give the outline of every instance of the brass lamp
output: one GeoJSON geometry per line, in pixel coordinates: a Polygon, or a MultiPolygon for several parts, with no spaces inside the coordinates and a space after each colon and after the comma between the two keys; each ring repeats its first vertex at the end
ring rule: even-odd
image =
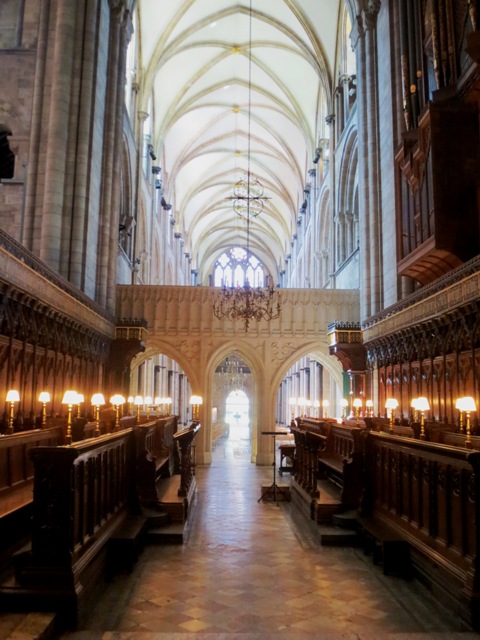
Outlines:
{"type": "Polygon", "coordinates": [[[366,403],[367,415],[369,417],[373,417],[374,413],[374,405],[372,400],[371,399],[367,399],[365,405],[366,403]]]}
{"type": "Polygon", "coordinates": [[[84,395],[79,393],[77,395],[77,417],[80,417],[81,415],[81,404],[84,403],[84,395]]]}
{"type": "Polygon", "coordinates": [[[68,406],[67,421],[67,429],[65,439],[65,445],[71,445],[72,441],[72,409],[73,405],[77,404],[78,400],[78,393],[74,390],[66,390],[62,400],[62,404],[66,404],[68,406]]]}
{"type": "Polygon", "coordinates": [[[133,407],[134,397],[130,395],[127,399],[129,414],[130,415],[134,414],[133,413],[133,407]]]}
{"type": "Polygon", "coordinates": [[[146,407],[147,419],[149,416],[150,411],[153,403],[153,400],[151,396],[146,396],[144,399],[144,403],[146,407]]]}
{"type": "Polygon", "coordinates": [[[394,398],[388,398],[385,404],[385,408],[389,411],[390,419],[390,424],[389,431],[393,433],[393,428],[395,416],[395,410],[397,409],[398,405],[398,401],[394,398]]]}
{"type": "Polygon", "coordinates": [[[299,409],[299,413],[303,416],[305,416],[305,402],[306,402],[304,397],[299,397],[297,401],[299,409]]]}
{"type": "Polygon", "coordinates": [[[199,406],[203,404],[203,400],[201,396],[196,395],[192,395],[190,399],[190,403],[192,406],[192,418],[194,422],[198,421],[199,417],[199,406]]]}
{"type": "Polygon", "coordinates": [[[465,445],[468,449],[472,447],[471,433],[470,420],[470,413],[476,411],[476,405],[473,397],[464,397],[458,400],[457,403],[460,402],[460,410],[465,412],[466,416],[465,434],[466,434],[465,441],[465,445]]]}
{"type": "Polygon", "coordinates": [[[464,433],[463,419],[463,399],[465,398],[461,397],[463,398],[458,398],[456,401],[455,408],[459,410],[459,431],[460,433],[464,433]]]}
{"type": "Polygon", "coordinates": [[[312,405],[312,404],[311,400],[307,399],[305,399],[305,406],[306,416],[309,417],[310,417],[310,413],[312,405]]]}
{"type": "Polygon", "coordinates": [[[170,408],[172,404],[172,398],[170,397],[165,397],[164,400],[166,407],[166,415],[170,415],[171,410],[170,408]]]}
{"type": "Polygon", "coordinates": [[[413,420],[414,422],[418,422],[418,398],[413,398],[411,401],[411,406],[413,409],[413,420]]]}
{"type": "Polygon", "coordinates": [[[425,411],[430,411],[430,406],[427,398],[423,397],[419,397],[416,401],[416,408],[420,413],[420,423],[421,427],[420,434],[420,439],[425,439],[425,430],[424,415],[425,411]]]}
{"type": "Polygon", "coordinates": [[[14,411],[15,403],[20,401],[19,391],[11,389],[7,393],[6,397],[6,401],[10,403],[8,434],[12,434],[14,430],[13,424],[14,422],[14,411]]]}
{"type": "Polygon", "coordinates": [[[320,401],[318,400],[314,400],[313,402],[314,412],[314,416],[315,418],[319,418],[320,401]]]}
{"type": "Polygon", "coordinates": [[[125,403],[125,399],[122,395],[118,394],[116,394],[110,398],[110,403],[114,406],[115,412],[115,431],[119,431],[120,427],[119,420],[119,414],[120,406],[121,406],[125,403]]]}
{"type": "Polygon", "coordinates": [[[139,424],[140,422],[140,407],[144,404],[143,397],[144,396],[138,395],[134,398],[133,404],[136,406],[136,423],[139,424]]]}
{"type": "Polygon", "coordinates": [[[94,437],[98,437],[100,434],[100,425],[99,416],[100,406],[103,406],[105,403],[105,399],[102,393],[95,393],[91,399],[91,403],[93,407],[94,405],[95,411],[95,426],[94,437]]]}
{"type": "Polygon", "coordinates": [[[348,406],[348,400],[344,398],[340,400],[340,405],[342,409],[341,417],[343,421],[346,417],[346,410],[348,406]]]}
{"type": "Polygon", "coordinates": [[[42,409],[41,420],[42,428],[45,428],[47,420],[46,421],[47,416],[46,411],[46,404],[51,401],[50,393],[47,391],[43,391],[39,393],[38,401],[42,403],[42,409]]]}
{"type": "Polygon", "coordinates": [[[323,418],[328,418],[328,412],[330,404],[328,400],[323,400],[322,403],[323,414],[323,418]]]}
{"type": "Polygon", "coordinates": [[[297,399],[294,397],[290,397],[289,400],[289,405],[291,408],[291,419],[294,420],[295,415],[295,408],[297,403],[297,399]]]}
{"type": "Polygon", "coordinates": [[[361,398],[355,398],[353,401],[353,406],[355,409],[356,424],[358,425],[359,423],[360,408],[362,407],[362,402],[361,398]]]}

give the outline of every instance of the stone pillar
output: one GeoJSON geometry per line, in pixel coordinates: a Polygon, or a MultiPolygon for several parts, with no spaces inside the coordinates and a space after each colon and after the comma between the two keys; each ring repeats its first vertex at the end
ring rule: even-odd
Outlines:
{"type": "Polygon", "coordinates": [[[362,276],[361,317],[365,318],[374,314],[380,307],[382,284],[381,228],[379,209],[379,188],[380,178],[378,148],[378,111],[376,81],[377,60],[376,55],[375,28],[377,14],[381,4],[372,0],[368,3],[368,10],[358,17],[351,34],[352,45],[356,53],[357,71],[357,99],[359,166],[359,234],[360,256],[360,272],[362,276]]]}
{"type": "MultiPolygon", "coordinates": [[[[63,251],[69,252],[68,242],[70,234],[65,231],[63,222],[64,206],[64,196],[67,156],[69,141],[70,100],[72,95],[73,67],[73,56],[77,13],[75,0],[57,0],[53,37],[55,41],[51,71],[51,89],[49,102],[45,159],[44,193],[39,255],[41,259],[54,269],[60,272],[60,258],[63,251]]],[[[42,97],[47,101],[46,91],[42,97]]]]}
{"type": "Polygon", "coordinates": [[[131,25],[129,13],[124,9],[124,3],[120,0],[109,0],[110,10],[110,40],[108,68],[108,82],[106,98],[107,108],[105,122],[104,145],[105,153],[103,165],[103,180],[99,250],[99,263],[97,275],[97,301],[113,313],[115,296],[118,234],[120,189],[119,189],[124,101],[124,89],[126,58],[126,53],[131,25]]]}
{"type": "Polygon", "coordinates": [[[379,187],[381,179],[379,159],[379,148],[380,142],[378,134],[379,118],[377,86],[377,65],[376,30],[377,17],[381,2],[371,1],[368,4],[369,12],[365,14],[366,66],[366,83],[368,108],[367,112],[368,142],[368,159],[369,163],[368,178],[368,186],[370,194],[369,248],[371,287],[371,313],[374,314],[380,310],[382,299],[383,264],[382,251],[382,231],[380,207],[380,191],[379,187]]]}
{"type": "Polygon", "coordinates": [[[45,76],[47,61],[47,52],[49,40],[49,4],[45,0],[41,3],[38,27],[37,52],[33,96],[31,130],[27,175],[25,189],[25,207],[24,220],[20,230],[20,240],[29,250],[38,251],[38,246],[34,246],[34,241],[38,239],[34,235],[34,226],[37,203],[37,181],[39,170],[39,164],[42,129],[42,109],[45,85],[45,76]]]}
{"type": "MultiPolygon", "coordinates": [[[[62,273],[68,273],[69,280],[83,290],[85,284],[86,254],[89,207],[89,188],[92,156],[91,149],[92,109],[96,88],[96,57],[97,37],[99,26],[98,21],[93,19],[86,19],[83,28],[83,37],[78,45],[75,55],[75,78],[81,78],[81,85],[76,93],[72,106],[78,115],[71,124],[71,138],[76,139],[75,160],[72,170],[70,193],[66,194],[66,210],[72,212],[71,223],[71,229],[70,252],[64,252],[61,257],[62,273]]],[[[87,4],[89,17],[98,16],[98,0],[89,0],[87,4]]]]}

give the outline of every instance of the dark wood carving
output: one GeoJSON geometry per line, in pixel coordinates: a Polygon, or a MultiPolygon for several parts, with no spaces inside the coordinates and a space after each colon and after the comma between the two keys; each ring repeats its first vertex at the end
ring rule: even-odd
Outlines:
{"type": "Polygon", "coordinates": [[[180,487],[177,494],[182,497],[186,497],[190,490],[194,476],[194,469],[192,457],[192,447],[193,441],[201,425],[195,421],[187,428],[181,430],[173,436],[175,441],[178,445],[180,452],[180,487]]]}
{"type": "Polygon", "coordinates": [[[70,446],[32,448],[30,453],[35,469],[31,551],[16,555],[16,584],[11,591],[21,598],[39,599],[61,610],[70,623],[75,621],[78,610],[105,572],[106,544],[110,535],[126,516],[132,493],[132,464],[133,446],[132,431],[128,430],[99,437],[70,446]]]}
{"type": "Polygon", "coordinates": [[[480,623],[480,568],[478,558],[480,535],[479,491],[480,487],[480,451],[473,452],[461,447],[438,444],[381,433],[368,432],[366,449],[366,485],[362,508],[363,515],[372,517],[408,542],[417,554],[416,565],[418,571],[444,591],[449,591],[451,596],[458,604],[462,617],[477,629],[480,623]]]}

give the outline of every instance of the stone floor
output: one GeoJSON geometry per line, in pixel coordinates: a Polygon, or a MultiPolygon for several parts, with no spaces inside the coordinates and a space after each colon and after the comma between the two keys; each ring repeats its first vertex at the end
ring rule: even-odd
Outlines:
{"type": "MultiPolygon", "coordinates": [[[[198,491],[186,541],[183,546],[147,546],[132,574],[119,573],[76,632],[63,633],[60,640],[189,640],[193,634],[200,640],[271,640],[300,640],[304,638],[359,640],[387,638],[391,640],[470,639],[480,635],[463,630],[458,620],[438,606],[419,584],[385,576],[357,549],[321,547],[314,528],[293,512],[289,502],[258,501],[262,486],[272,483],[272,470],[251,465],[248,441],[242,438],[220,443],[216,448],[213,463],[209,468],[197,468],[198,491]]],[[[2,635],[8,629],[0,622],[0,638],[31,640],[40,636],[32,630],[34,621],[31,615],[30,624],[24,619],[10,634],[2,635]]],[[[277,482],[290,482],[286,475],[277,482]]]]}

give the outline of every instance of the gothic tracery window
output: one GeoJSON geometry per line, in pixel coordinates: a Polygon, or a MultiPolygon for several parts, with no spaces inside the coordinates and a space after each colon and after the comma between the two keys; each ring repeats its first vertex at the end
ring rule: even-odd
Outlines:
{"type": "Polygon", "coordinates": [[[214,286],[220,287],[223,286],[244,286],[247,282],[252,287],[264,286],[265,278],[265,269],[261,262],[251,253],[240,247],[234,247],[225,252],[217,259],[214,269],[214,286]]]}

